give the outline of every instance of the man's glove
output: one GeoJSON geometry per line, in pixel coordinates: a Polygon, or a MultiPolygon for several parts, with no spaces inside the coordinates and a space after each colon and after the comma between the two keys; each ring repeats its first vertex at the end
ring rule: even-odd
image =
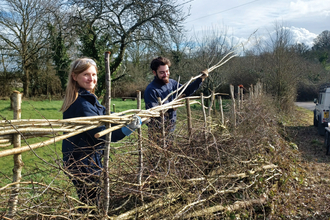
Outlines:
{"type": "Polygon", "coordinates": [[[132,118],[131,122],[125,126],[121,128],[122,132],[127,136],[129,135],[135,130],[141,127],[142,122],[140,117],[136,115],[135,114],[132,118]]]}
{"type": "Polygon", "coordinates": [[[202,75],[200,78],[202,78],[202,80],[206,79],[207,78],[209,73],[208,70],[209,69],[204,69],[206,70],[201,71],[202,75]]]}

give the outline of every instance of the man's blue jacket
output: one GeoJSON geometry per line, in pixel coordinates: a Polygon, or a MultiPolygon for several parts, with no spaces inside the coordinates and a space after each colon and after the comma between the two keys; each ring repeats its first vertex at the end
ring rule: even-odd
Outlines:
{"type": "MultiPolygon", "coordinates": [[[[167,97],[170,93],[176,90],[182,86],[181,84],[180,84],[176,81],[172,79],[169,80],[169,83],[165,84],[162,80],[155,76],[153,81],[148,85],[144,93],[144,98],[146,110],[147,109],[160,105],[158,103],[158,98],[159,96],[162,100],[167,97]]],[[[170,109],[165,113],[165,117],[166,127],[167,127],[169,131],[174,131],[176,122],[177,116],[176,110],[172,109],[170,109]]],[[[183,94],[185,94],[186,97],[191,95],[200,87],[202,83],[202,79],[198,78],[187,87],[183,94]]],[[[163,103],[165,104],[172,101],[172,100],[176,98],[176,94],[174,94],[170,96],[168,100],[163,103]]],[[[158,126],[156,125],[151,125],[149,122],[148,126],[158,126]]],[[[151,122],[155,124],[155,121],[151,122]]],[[[156,120],[160,121],[160,119],[156,120]]]]}

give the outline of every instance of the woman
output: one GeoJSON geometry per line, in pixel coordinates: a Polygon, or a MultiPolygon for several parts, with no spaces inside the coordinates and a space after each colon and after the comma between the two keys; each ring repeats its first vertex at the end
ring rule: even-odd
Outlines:
{"type": "MultiPolygon", "coordinates": [[[[63,159],[64,163],[64,168],[68,170],[71,174],[71,178],[77,190],[78,195],[81,201],[87,204],[93,204],[97,203],[98,188],[97,185],[102,168],[101,156],[103,155],[104,139],[98,139],[94,138],[95,134],[105,129],[105,125],[97,128],[90,130],[69,138],[63,141],[62,146],[63,159]]],[[[63,104],[61,110],[63,113],[63,119],[79,117],[85,117],[103,115],[105,114],[105,107],[99,103],[94,93],[97,82],[97,66],[94,60],[87,58],[80,58],[71,63],[71,64],[66,91],[63,104]]],[[[133,131],[141,126],[141,120],[138,116],[130,124],[112,132],[111,140],[113,143],[122,139],[133,131]]]]}

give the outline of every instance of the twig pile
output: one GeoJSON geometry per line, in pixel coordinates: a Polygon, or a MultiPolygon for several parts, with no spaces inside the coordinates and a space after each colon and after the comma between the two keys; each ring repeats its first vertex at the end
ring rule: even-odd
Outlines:
{"type": "Polygon", "coordinates": [[[111,172],[113,183],[111,215],[114,219],[129,219],[133,218],[154,219],[189,219],[193,218],[218,219],[224,219],[228,213],[239,213],[243,217],[245,212],[247,216],[269,215],[264,207],[268,201],[270,190],[277,190],[274,186],[283,174],[282,166],[277,165],[281,159],[278,154],[285,152],[290,152],[277,133],[275,123],[269,123],[272,119],[271,113],[261,108],[259,104],[250,107],[249,112],[243,111],[239,119],[238,128],[243,130],[235,135],[217,125],[217,121],[213,120],[211,132],[205,128],[202,123],[195,122],[192,137],[187,137],[187,131],[178,129],[173,142],[168,144],[167,148],[162,148],[159,139],[150,137],[144,141],[144,158],[146,158],[142,185],[131,184],[137,182],[133,154],[128,159],[125,151],[116,150],[116,164],[112,168],[111,172]],[[270,143],[279,142],[274,148],[270,143]],[[205,129],[208,134],[206,140],[204,135],[205,129]],[[244,132],[245,128],[250,129],[244,132]]]}

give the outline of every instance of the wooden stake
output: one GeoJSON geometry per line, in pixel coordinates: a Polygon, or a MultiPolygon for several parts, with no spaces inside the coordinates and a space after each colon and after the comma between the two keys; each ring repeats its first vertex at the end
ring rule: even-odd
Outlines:
{"type": "Polygon", "coordinates": [[[211,130],[212,118],[212,110],[214,102],[215,94],[213,90],[211,94],[211,99],[209,104],[208,115],[208,129],[211,130]]]}
{"type": "Polygon", "coordinates": [[[202,92],[201,95],[201,102],[203,115],[204,123],[204,136],[206,141],[207,139],[207,131],[206,133],[207,129],[207,118],[205,110],[204,101],[204,97],[202,92]]]}
{"type": "Polygon", "coordinates": [[[212,109],[214,101],[214,99],[215,95],[213,94],[215,94],[214,91],[212,91],[211,96],[211,100],[209,106],[208,112],[208,116],[211,117],[212,109]]]}
{"type": "Polygon", "coordinates": [[[240,100],[241,104],[241,109],[243,109],[243,88],[240,88],[240,98],[241,102],[240,100]]]}
{"type": "Polygon", "coordinates": [[[251,83],[249,90],[249,99],[252,100],[253,98],[253,86],[251,83]]]}
{"type": "Polygon", "coordinates": [[[189,141],[190,143],[190,139],[192,134],[192,123],[191,114],[190,101],[188,97],[186,100],[187,117],[187,123],[188,129],[189,141]]]}
{"type": "MultiPolygon", "coordinates": [[[[104,154],[104,195],[103,208],[104,212],[103,215],[103,219],[107,219],[110,200],[110,187],[109,168],[110,147],[111,137],[111,132],[106,135],[105,149],[104,154]]],[[[106,91],[105,100],[106,115],[110,115],[111,113],[111,77],[109,61],[110,52],[105,52],[105,57],[106,87],[106,91]]],[[[106,127],[108,130],[111,126],[111,124],[110,123],[106,123],[106,127]]]]}
{"type": "Polygon", "coordinates": [[[223,107],[222,98],[220,95],[218,99],[219,99],[219,105],[221,117],[221,122],[223,126],[224,123],[224,116],[223,107]]]}
{"type": "Polygon", "coordinates": [[[241,108],[240,97],[240,88],[238,85],[237,90],[237,100],[238,106],[238,110],[239,112],[241,108]]]}
{"type": "MultiPolygon", "coordinates": [[[[166,146],[166,142],[165,135],[166,137],[165,126],[165,119],[164,110],[162,110],[161,113],[161,117],[162,133],[163,147],[165,150],[166,146]]],[[[160,97],[158,97],[159,106],[160,105],[162,105],[162,102],[160,97]]]]}
{"type": "MultiPolygon", "coordinates": [[[[17,210],[18,198],[20,184],[19,183],[20,182],[22,177],[21,172],[24,164],[22,160],[22,155],[20,154],[15,154],[13,157],[14,159],[13,178],[13,182],[17,182],[13,187],[12,193],[10,197],[9,204],[9,218],[13,218],[17,210]]],[[[16,119],[21,119],[21,104],[22,94],[17,91],[13,91],[15,92],[12,95],[12,102],[13,100],[12,107],[13,105],[14,114],[13,118],[16,119]]],[[[21,144],[21,138],[20,134],[14,134],[13,137],[13,142],[14,148],[20,148],[21,144]]]]}
{"type": "Polygon", "coordinates": [[[236,127],[236,107],[235,103],[234,90],[234,86],[232,85],[230,85],[230,90],[232,101],[232,118],[233,126],[236,127]]]}
{"type": "MultiPolygon", "coordinates": [[[[143,202],[142,185],[143,167],[143,155],[142,138],[142,129],[140,128],[139,127],[137,131],[138,133],[138,143],[139,161],[138,179],[138,184],[139,184],[141,188],[140,187],[141,195],[141,199],[143,202]]],[[[141,91],[138,90],[137,93],[137,109],[141,109],[142,108],[141,101],[141,91]]]]}

